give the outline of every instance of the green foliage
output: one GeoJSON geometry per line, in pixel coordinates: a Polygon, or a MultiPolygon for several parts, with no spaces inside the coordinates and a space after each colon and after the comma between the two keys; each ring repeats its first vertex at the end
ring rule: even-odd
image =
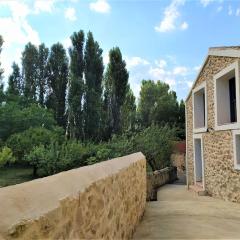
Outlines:
{"type": "Polygon", "coordinates": [[[24,84],[24,95],[27,99],[32,100],[36,100],[37,81],[38,75],[37,77],[38,71],[37,72],[38,64],[38,51],[37,47],[30,43],[28,43],[25,47],[25,48],[22,54],[22,69],[24,84]]]}
{"type": "Polygon", "coordinates": [[[70,60],[70,77],[69,82],[68,105],[68,125],[67,132],[68,136],[72,139],[76,138],[77,139],[83,138],[83,108],[82,104],[84,92],[84,82],[83,78],[84,64],[83,54],[84,38],[84,34],[83,30],[78,32],[74,32],[72,36],[71,35],[72,46],[69,50],[70,60]]]}
{"type": "MultiPolygon", "coordinates": [[[[3,92],[4,86],[2,80],[4,71],[3,70],[1,67],[1,61],[0,63],[0,104],[2,103],[5,97],[4,90],[3,92]]],[[[4,42],[2,37],[0,34],[0,54],[1,54],[3,42],[4,42]]]]}
{"type": "Polygon", "coordinates": [[[112,133],[119,134],[121,130],[121,121],[120,112],[125,100],[128,87],[128,80],[129,76],[128,72],[126,68],[126,62],[122,58],[121,50],[117,47],[110,50],[109,55],[109,62],[105,76],[105,101],[107,113],[107,123],[109,126],[108,131],[110,131],[110,136],[112,133]]]}
{"type": "Polygon", "coordinates": [[[53,128],[56,124],[56,123],[51,112],[46,109],[42,108],[35,104],[31,105],[27,107],[23,107],[20,105],[16,103],[7,103],[7,104],[0,106],[0,133],[1,139],[5,141],[8,137],[15,133],[18,133],[28,129],[28,128],[33,127],[44,127],[48,129],[49,129],[53,128]]]}
{"type": "Polygon", "coordinates": [[[135,97],[129,85],[128,86],[125,101],[121,108],[121,126],[122,132],[130,132],[134,130],[135,129],[136,119],[136,106],[135,97]]]}
{"type": "Polygon", "coordinates": [[[155,125],[152,125],[152,126],[145,129],[141,132],[135,135],[134,140],[133,146],[134,152],[136,152],[141,151],[146,157],[148,163],[151,167],[153,171],[158,170],[170,165],[170,156],[172,152],[173,144],[173,142],[176,138],[176,133],[174,128],[170,128],[169,126],[159,127],[155,125]]]}
{"type": "Polygon", "coordinates": [[[85,125],[84,129],[85,135],[87,139],[100,139],[101,121],[102,94],[102,90],[103,70],[104,70],[102,54],[102,50],[99,46],[98,42],[95,41],[91,32],[89,32],[87,38],[85,49],[84,59],[85,65],[85,70],[84,70],[86,85],[86,93],[84,103],[84,119],[85,125]]]}
{"type": "Polygon", "coordinates": [[[12,72],[10,76],[9,75],[8,84],[7,94],[11,95],[20,95],[22,92],[22,78],[20,73],[20,69],[18,65],[14,62],[13,61],[12,68],[12,72]]]}
{"type": "Polygon", "coordinates": [[[14,157],[11,149],[7,147],[3,147],[0,153],[0,167],[2,167],[7,164],[10,164],[15,162],[15,157],[14,157]]]}
{"type": "Polygon", "coordinates": [[[14,134],[10,136],[6,143],[13,151],[14,155],[18,161],[19,162],[21,163],[25,156],[30,153],[33,148],[40,145],[47,146],[54,142],[62,142],[63,140],[63,131],[61,128],[57,127],[50,130],[40,127],[36,127],[38,128],[30,128],[23,132],[14,134]]]}
{"type": "Polygon", "coordinates": [[[38,63],[37,67],[38,73],[37,85],[38,91],[38,101],[43,107],[45,104],[45,97],[47,90],[47,89],[48,69],[47,69],[49,53],[49,49],[47,47],[46,48],[44,43],[42,43],[38,48],[38,63]]]}
{"type": "Polygon", "coordinates": [[[140,93],[140,99],[138,109],[139,119],[142,126],[147,127],[153,124],[164,124],[168,123],[172,124],[177,121],[178,111],[178,104],[176,94],[174,91],[170,91],[169,85],[163,82],[159,81],[155,82],[150,80],[143,80],[140,93]]]}
{"type": "Polygon", "coordinates": [[[53,45],[52,45],[49,58],[48,65],[48,89],[47,104],[48,108],[53,109],[54,115],[54,117],[59,125],[63,127],[65,127],[66,120],[65,115],[65,110],[66,94],[68,78],[68,60],[65,49],[64,48],[62,44],[58,43],[57,43],[53,45]]]}

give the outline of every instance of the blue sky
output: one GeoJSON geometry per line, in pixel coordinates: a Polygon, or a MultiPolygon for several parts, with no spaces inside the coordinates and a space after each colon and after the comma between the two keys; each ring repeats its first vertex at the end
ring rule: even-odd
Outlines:
{"type": "Polygon", "coordinates": [[[209,47],[216,46],[240,45],[240,1],[208,0],[197,0],[193,1],[181,0],[102,0],[41,0],[31,1],[27,0],[17,1],[12,0],[6,1],[0,0],[0,33],[5,41],[1,58],[2,65],[5,71],[5,82],[11,70],[12,61],[21,62],[21,53],[25,44],[30,41],[36,45],[43,42],[49,47],[56,42],[62,42],[67,49],[70,45],[69,36],[75,31],[82,29],[86,32],[90,30],[104,51],[103,54],[105,65],[108,61],[108,50],[115,46],[119,46],[126,61],[130,76],[130,83],[134,93],[138,97],[142,79],[161,80],[168,83],[177,93],[179,99],[185,98],[207,53],[209,47]]]}

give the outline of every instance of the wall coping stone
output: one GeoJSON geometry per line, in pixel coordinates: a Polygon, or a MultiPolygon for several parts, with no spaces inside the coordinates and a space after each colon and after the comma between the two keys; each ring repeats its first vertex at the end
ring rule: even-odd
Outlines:
{"type": "Polygon", "coordinates": [[[146,160],[144,155],[140,152],[109,160],[92,165],[78,168],[56,174],[51,176],[38,179],[20,184],[2,188],[0,190],[0,232],[5,232],[21,222],[40,218],[44,214],[57,208],[60,206],[60,202],[70,196],[72,197],[77,196],[95,182],[113,175],[141,160],[146,160]]]}

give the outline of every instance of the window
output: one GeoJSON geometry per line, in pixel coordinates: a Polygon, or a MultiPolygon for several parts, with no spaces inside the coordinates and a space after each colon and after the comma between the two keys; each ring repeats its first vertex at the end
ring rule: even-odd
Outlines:
{"type": "Polygon", "coordinates": [[[234,165],[235,169],[236,169],[240,170],[240,130],[233,130],[233,143],[234,161],[234,165]]]}
{"type": "Polygon", "coordinates": [[[207,128],[207,112],[206,90],[206,84],[205,82],[200,85],[193,90],[193,123],[194,133],[207,131],[206,130],[207,128]]]}
{"type": "Polygon", "coordinates": [[[214,76],[215,90],[215,130],[221,130],[234,129],[239,127],[239,113],[238,109],[239,103],[239,65],[238,61],[237,61],[221,71],[214,76]]]}

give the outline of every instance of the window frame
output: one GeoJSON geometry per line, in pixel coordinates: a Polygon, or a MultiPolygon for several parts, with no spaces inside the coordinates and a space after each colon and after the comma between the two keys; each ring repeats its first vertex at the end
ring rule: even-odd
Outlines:
{"type": "Polygon", "coordinates": [[[239,99],[240,94],[239,81],[239,60],[236,61],[225,68],[221,70],[221,71],[214,75],[213,80],[214,78],[214,108],[215,114],[214,112],[215,120],[215,130],[221,131],[222,130],[231,130],[235,129],[240,128],[240,107],[239,109],[240,103],[239,99]],[[237,121],[233,123],[229,123],[220,125],[218,123],[218,112],[217,89],[217,81],[221,78],[223,77],[233,70],[234,70],[235,74],[235,78],[236,94],[236,101],[237,117],[237,121]]]}
{"type": "Polygon", "coordinates": [[[206,132],[207,130],[208,116],[207,112],[208,114],[207,108],[208,110],[207,95],[207,91],[206,80],[199,85],[193,89],[192,94],[192,98],[193,116],[193,133],[199,133],[206,132]],[[199,128],[195,128],[195,94],[199,91],[201,90],[204,89],[205,99],[205,110],[204,108],[205,116],[205,122],[204,127],[199,128]]]}

